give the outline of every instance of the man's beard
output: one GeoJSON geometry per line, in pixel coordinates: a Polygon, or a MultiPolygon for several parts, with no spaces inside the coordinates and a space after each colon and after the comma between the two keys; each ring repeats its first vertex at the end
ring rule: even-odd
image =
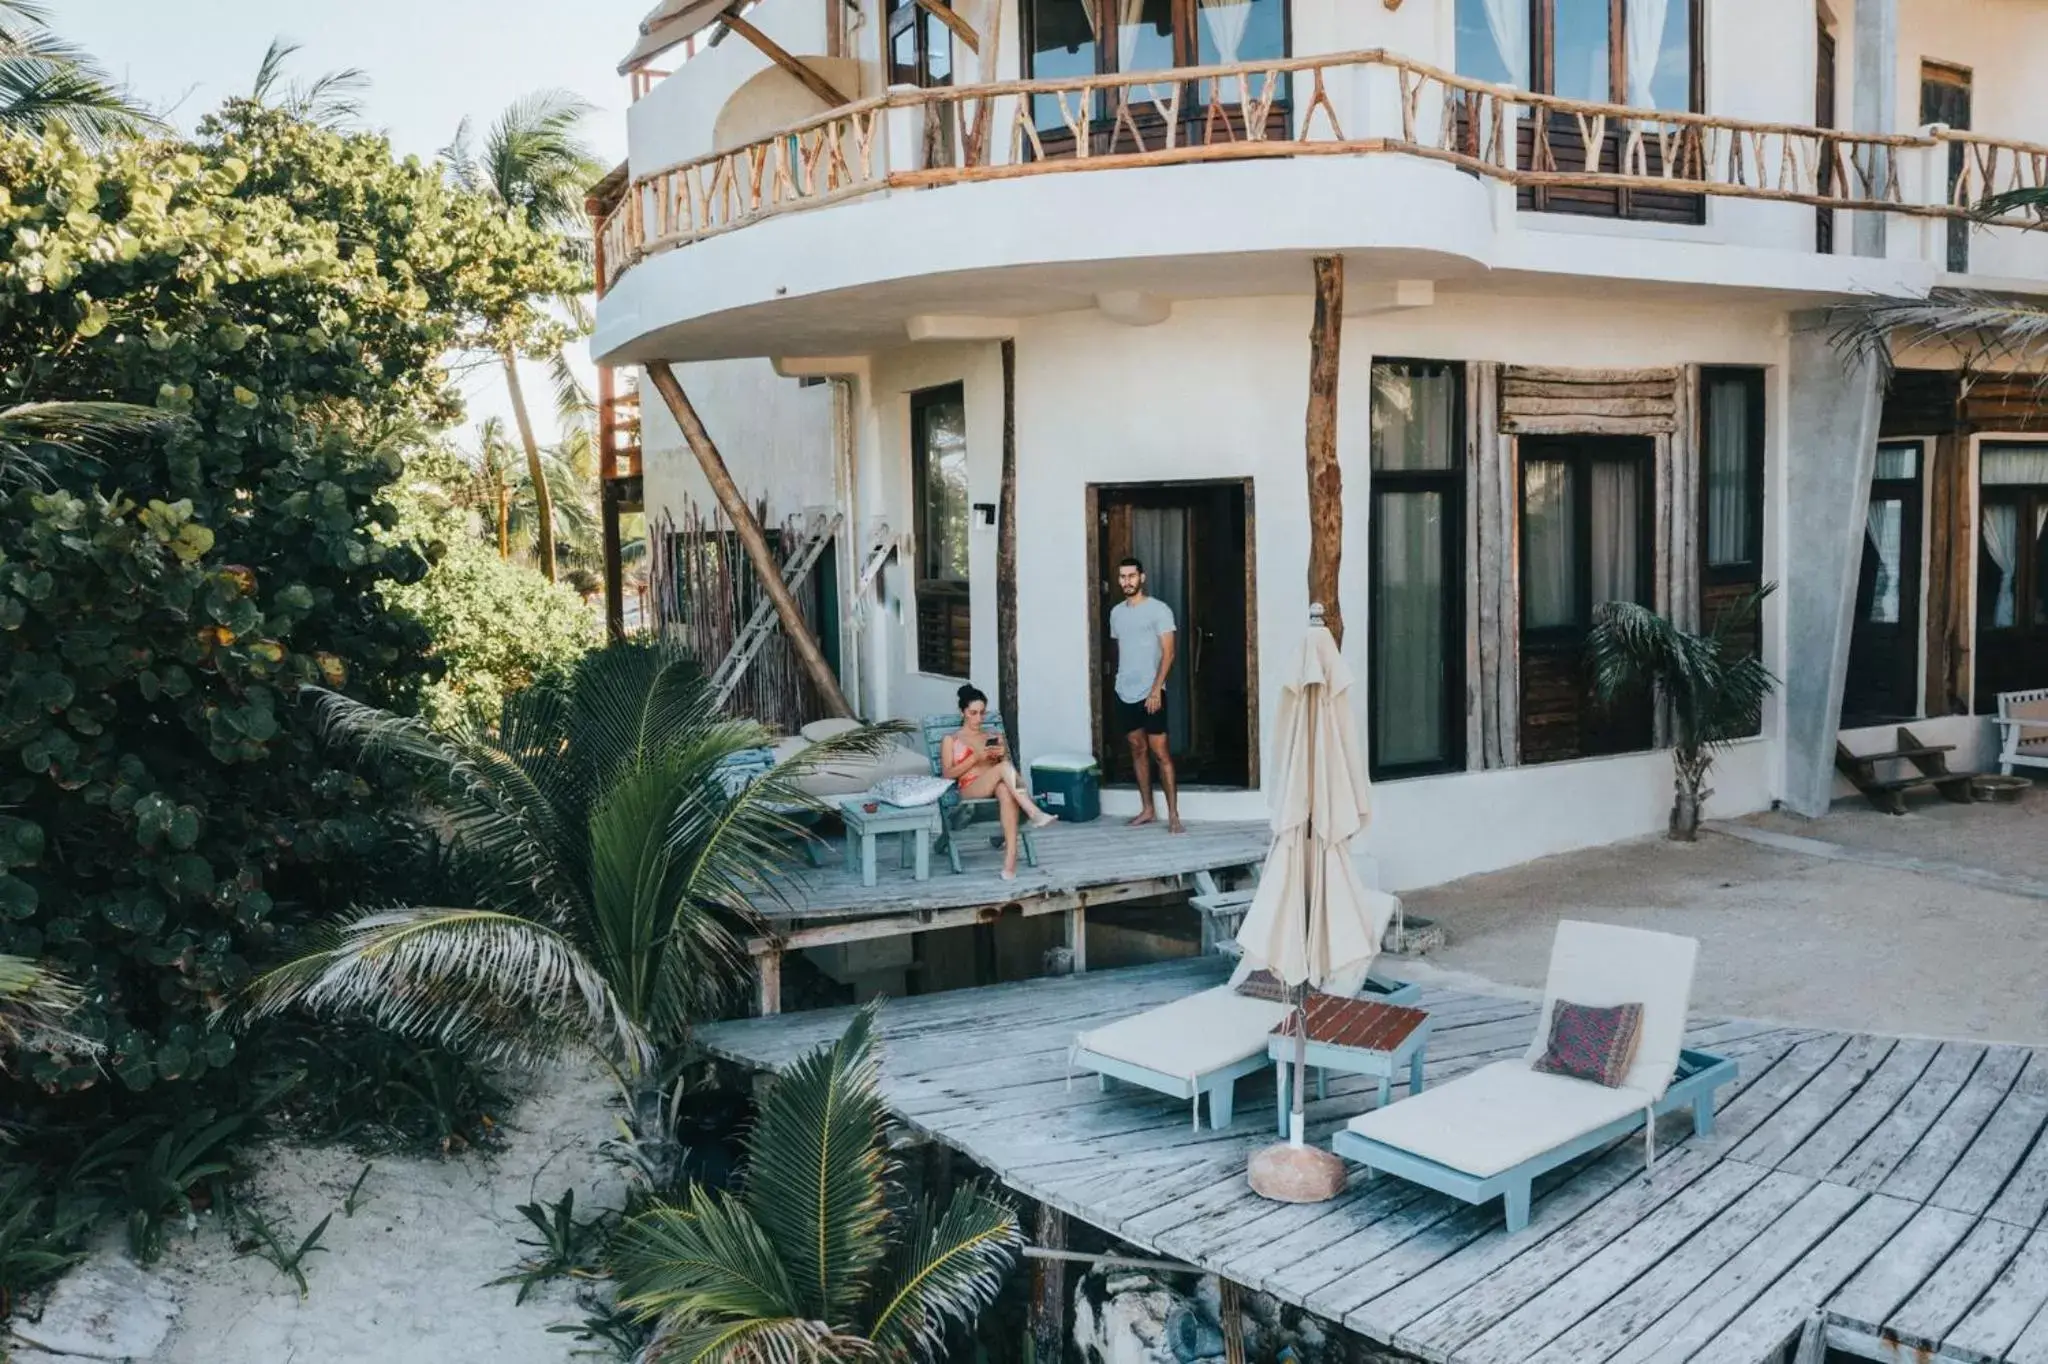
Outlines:
{"type": "Polygon", "coordinates": [[[1142,584],[1125,584],[1120,586],[1122,594],[1127,597],[1131,597],[1137,595],[1141,589],[1142,584]]]}

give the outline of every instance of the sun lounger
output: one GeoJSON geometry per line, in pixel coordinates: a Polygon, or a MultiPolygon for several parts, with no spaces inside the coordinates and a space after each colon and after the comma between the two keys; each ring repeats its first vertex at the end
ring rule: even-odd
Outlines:
{"type": "Polygon", "coordinates": [[[2048,767],[2048,689],[1999,694],[1997,701],[1997,724],[2000,734],[1999,771],[2009,777],[2016,766],[2048,767]]]}
{"type": "Polygon", "coordinates": [[[1354,1119],[1332,1139],[1335,1152],[1372,1170],[1415,1182],[1475,1205],[1503,1196],[1508,1231],[1520,1231],[1529,1221],[1532,1182],[1538,1175],[1644,1127],[1647,1164],[1654,1170],[1654,1118],[1690,1106],[1697,1134],[1711,1131],[1716,1089],[1737,1077],[1736,1063],[1681,1046],[1698,943],[1691,938],[1567,920],[1558,926],[1536,1037],[1523,1059],[1496,1063],[1354,1119]],[[1643,1006],[1639,1044],[1624,1083],[1616,1088],[1533,1069],[1546,1048],[1552,1011],[1559,1000],[1600,1007],[1636,1002],[1643,1006]]]}
{"type": "MultiPolygon", "coordinates": [[[[1077,1035],[1070,1057],[1072,1069],[1096,1072],[1104,1090],[1117,1079],[1190,1102],[1191,1121],[1199,1127],[1201,1097],[1208,1096],[1211,1128],[1222,1130],[1233,1120],[1235,1083],[1241,1077],[1270,1068],[1267,1039],[1293,1008],[1287,1001],[1240,994],[1235,987],[1252,969],[1241,963],[1231,982],[1077,1035]]],[[[1391,1003],[1410,1003],[1420,992],[1418,986],[1368,977],[1356,988],[1339,991],[1391,1003]]]]}

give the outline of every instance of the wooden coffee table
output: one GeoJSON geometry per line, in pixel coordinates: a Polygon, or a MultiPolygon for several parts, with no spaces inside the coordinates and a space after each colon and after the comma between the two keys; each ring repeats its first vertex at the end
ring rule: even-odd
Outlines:
{"type": "MultiPolygon", "coordinates": [[[[1425,1050],[1433,1022],[1425,1010],[1312,992],[1307,1001],[1306,1064],[1318,1070],[1318,1097],[1322,1097],[1324,1076],[1328,1071],[1378,1077],[1378,1104],[1383,1107],[1390,1102],[1393,1079],[1405,1065],[1410,1095],[1422,1093],[1425,1050]]],[[[1289,1131],[1290,1087],[1295,1057],[1295,1029],[1302,1014],[1293,1012],[1269,1037],[1268,1052],[1276,1067],[1279,1132],[1284,1137],[1289,1131]]]]}
{"type": "MultiPolygon", "coordinates": [[[[859,869],[863,886],[872,887],[877,884],[877,837],[896,834],[903,845],[901,860],[909,861],[914,850],[914,880],[928,880],[931,846],[944,829],[939,804],[901,807],[882,802],[872,802],[861,796],[842,799],[839,807],[845,830],[845,857],[848,870],[859,869]],[[877,807],[871,812],[862,807],[871,803],[877,807]]],[[[957,851],[948,851],[953,872],[960,872],[957,851]]]]}

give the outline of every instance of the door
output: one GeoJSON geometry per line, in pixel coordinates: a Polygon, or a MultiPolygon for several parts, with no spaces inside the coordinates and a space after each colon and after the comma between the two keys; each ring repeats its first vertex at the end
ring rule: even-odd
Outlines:
{"type": "Polygon", "coordinates": [[[1856,727],[1914,718],[1919,714],[1920,601],[1922,504],[1921,447],[1917,441],[1880,446],[1869,500],[1841,716],[1843,727],[1856,727]]]}
{"type": "Polygon", "coordinates": [[[1116,568],[1124,558],[1138,558],[1146,573],[1146,591],[1169,607],[1175,620],[1176,659],[1168,680],[1169,742],[1181,783],[1241,787],[1250,786],[1257,710],[1250,663],[1254,643],[1249,485],[1242,481],[1102,486],[1095,489],[1097,583],[1092,624],[1097,642],[1097,750],[1108,782],[1134,781],[1126,737],[1117,731],[1114,685],[1116,649],[1109,635],[1109,613],[1121,599],[1116,568]]]}
{"type": "MultiPolygon", "coordinates": [[[[1815,125],[1829,130],[1835,127],[1836,95],[1836,40],[1824,16],[1819,22],[1817,34],[1816,99],[1815,125]]],[[[1822,206],[1816,210],[1816,252],[1830,255],[1834,250],[1835,211],[1822,206]]],[[[1833,181],[1833,155],[1824,155],[1821,161],[1818,188],[1823,197],[1836,193],[1833,181]]]]}
{"type": "MultiPolygon", "coordinates": [[[[1971,128],[1972,75],[1969,69],[1938,62],[1922,62],[1920,124],[1942,124],[1959,131],[1971,128]]],[[[1948,224],[1947,256],[1946,269],[1960,274],[1968,270],[1970,222],[1962,219],[1951,219],[1948,224]]],[[[1951,141],[1948,145],[1948,187],[1951,197],[1964,168],[1965,145],[1951,141]]]]}
{"type": "Polygon", "coordinates": [[[1521,757],[1525,764],[1642,750],[1652,745],[1653,708],[1647,691],[1604,706],[1595,695],[1585,649],[1596,607],[1611,600],[1653,603],[1654,441],[1648,437],[1567,436],[1520,437],[1521,757]]]}
{"type": "Polygon", "coordinates": [[[1977,526],[1975,708],[1980,715],[1994,712],[1998,693],[2048,687],[2048,444],[1986,443],[1979,452],[1980,496],[1977,526]]]}

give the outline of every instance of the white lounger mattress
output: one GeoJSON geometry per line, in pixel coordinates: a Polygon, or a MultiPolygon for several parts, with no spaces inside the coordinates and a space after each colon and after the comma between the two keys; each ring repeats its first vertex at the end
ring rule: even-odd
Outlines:
{"type": "Polygon", "coordinates": [[[1497,1175],[1621,1117],[1644,1110],[1654,1099],[1646,1090],[1608,1087],[1588,1081],[1533,1071],[1525,1060],[1497,1062],[1432,1089],[1354,1118],[1347,1127],[1358,1135],[1479,1178],[1497,1175]]]}
{"type": "Polygon", "coordinates": [[[1206,990],[1076,1036],[1078,1046],[1096,1054],[1178,1078],[1196,1077],[1265,1053],[1270,1032],[1289,1015],[1290,1004],[1241,995],[1230,985],[1206,990]]]}

